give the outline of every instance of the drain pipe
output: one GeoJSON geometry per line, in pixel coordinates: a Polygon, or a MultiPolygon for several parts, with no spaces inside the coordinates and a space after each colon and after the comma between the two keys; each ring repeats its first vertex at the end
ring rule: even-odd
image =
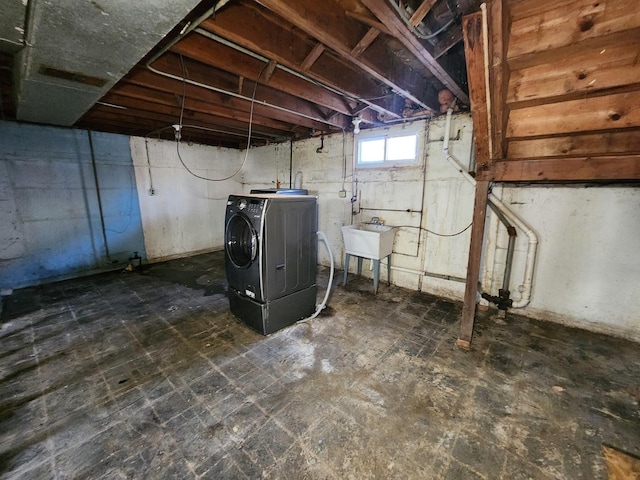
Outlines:
{"type": "MultiPolygon", "coordinates": [[[[533,229],[517,216],[497,197],[491,192],[488,198],[489,204],[502,213],[507,220],[523,232],[528,238],[528,246],[523,283],[519,287],[521,298],[511,304],[511,308],[522,308],[528,305],[530,301],[531,295],[533,276],[538,239],[533,229]]],[[[447,111],[443,149],[443,155],[448,162],[468,181],[475,187],[477,181],[466,170],[449,152],[449,139],[453,109],[453,105],[447,111]]]]}
{"type": "Polygon", "coordinates": [[[506,310],[512,306],[513,302],[510,296],[510,292],[509,287],[515,246],[515,242],[517,234],[516,230],[510,223],[500,210],[498,210],[492,203],[488,203],[490,207],[507,230],[509,237],[504,271],[502,288],[500,288],[498,296],[493,296],[488,293],[484,292],[481,293],[482,298],[492,303],[496,304],[499,310],[506,310]]]}
{"type": "Polygon", "coordinates": [[[334,264],[335,264],[333,255],[328,239],[325,234],[325,233],[321,231],[317,231],[317,235],[324,243],[327,249],[330,259],[330,270],[329,279],[326,292],[321,304],[318,305],[315,312],[311,316],[300,320],[296,323],[304,323],[309,321],[317,317],[326,306],[331,290],[333,282],[334,274],[334,264]]]}

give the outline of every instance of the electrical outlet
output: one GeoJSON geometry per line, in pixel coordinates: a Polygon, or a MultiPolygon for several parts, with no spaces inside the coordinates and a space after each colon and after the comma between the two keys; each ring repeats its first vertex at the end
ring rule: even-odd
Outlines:
{"type": "Polygon", "coordinates": [[[345,191],[344,189],[339,191],[339,197],[342,198],[346,198],[346,189],[345,191]]]}
{"type": "Polygon", "coordinates": [[[154,196],[156,194],[156,190],[154,188],[150,188],[148,191],[148,195],[150,196],[154,196]]]}

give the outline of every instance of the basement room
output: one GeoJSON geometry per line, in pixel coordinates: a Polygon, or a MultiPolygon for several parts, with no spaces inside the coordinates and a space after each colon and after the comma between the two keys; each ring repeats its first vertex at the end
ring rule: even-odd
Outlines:
{"type": "Polygon", "coordinates": [[[640,53],[640,8],[632,0],[205,0],[0,1],[0,479],[434,479],[463,480],[640,479],[640,53]]]}

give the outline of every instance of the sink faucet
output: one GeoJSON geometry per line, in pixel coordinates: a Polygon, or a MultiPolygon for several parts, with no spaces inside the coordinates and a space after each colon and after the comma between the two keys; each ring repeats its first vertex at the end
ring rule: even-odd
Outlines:
{"type": "Polygon", "coordinates": [[[370,222],[371,224],[380,225],[384,225],[384,221],[378,217],[376,216],[374,217],[372,217],[370,222]]]}

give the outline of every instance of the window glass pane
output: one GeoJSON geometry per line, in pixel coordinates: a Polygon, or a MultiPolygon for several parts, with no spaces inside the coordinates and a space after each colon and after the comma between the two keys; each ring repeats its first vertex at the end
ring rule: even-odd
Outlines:
{"type": "Polygon", "coordinates": [[[387,149],[388,150],[387,157],[387,161],[414,160],[416,156],[417,136],[415,135],[408,135],[410,136],[394,137],[388,138],[387,149]]]}
{"type": "Polygon", "coordinates": [[[364,139],[359,141],[359,163],[363,163],[384,162],[384,154],[385,138],[376,138],[374,139],[364,139]]]}

